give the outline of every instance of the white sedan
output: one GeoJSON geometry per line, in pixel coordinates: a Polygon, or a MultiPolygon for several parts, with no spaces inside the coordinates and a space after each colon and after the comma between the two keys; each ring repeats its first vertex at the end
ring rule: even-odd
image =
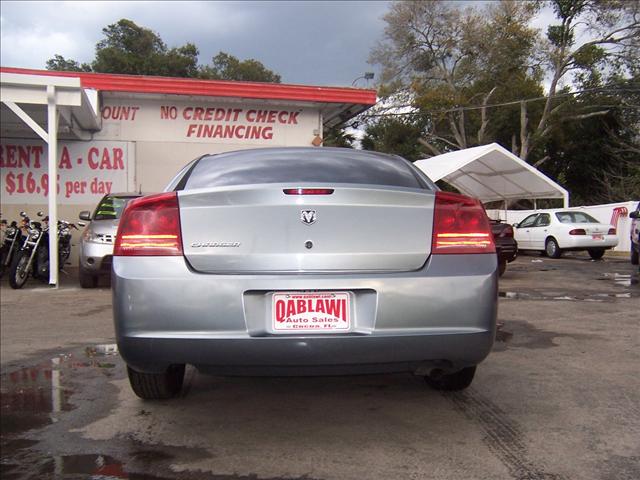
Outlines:
{"type": "Polygon", "coordinates": [[[546,213],[537,213],[530,215],[515,225],[515,238],[518,243],[519,250],[534,250],[545,252],[550,258],[559,258],[563,251],[587,250],[592,259],[600,259],[604,254],[605,250],[615,247],[618,243],[616,229],[610,225],[604,224],[584,212],[576,211],[558,211],[546,213]]]}

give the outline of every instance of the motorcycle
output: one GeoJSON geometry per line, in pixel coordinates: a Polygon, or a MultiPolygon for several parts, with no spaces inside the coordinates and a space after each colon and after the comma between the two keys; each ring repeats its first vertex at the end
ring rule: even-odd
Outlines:
{"type": "MultiPolygon", "coordinates": [[[[13,260],[11,265],[9,282],[11,287],[15,289],[22,288],[30,275],[46,283],[49,278],[49,240],[50,228],[47,216],[41,222],[31,222],[23,211],[21,215],[28,225],[27,235],[23,242],[22,246],[13,260]]],[[[57,224],[58,245],[58,266],[61,271],[71,254],[71,228],[78,228],[72,223],[61,220],[57,224]]],[[[38,216],[42,216],[43,212],[38,212],[38,216]]]]}
{"type": "Polygon", "coordinates": [[[0,249],[0,278],[4,273],[4,272],[9,270],[12,260],[22,244],[22,234],[18,226],[16,221],[12,221],[9,225],[6,219],[0,221],[4,235],[0,249]]]}
{"type": "MultiPolygon", "coordinates": [[[[63,220],[59,220],[57,229],[58,241],[58,270],[62,271],[70,256],[71,252],[71,229],[78,229],[75,224],[63,220]]],[[[46,233],[46,243],[39,253],[38,266],[38,277],[45,282],[49,280],[49,246],[48,242],[49,222],[49,216],[42,218],[45,225],[44,229],[46,233]]]]}

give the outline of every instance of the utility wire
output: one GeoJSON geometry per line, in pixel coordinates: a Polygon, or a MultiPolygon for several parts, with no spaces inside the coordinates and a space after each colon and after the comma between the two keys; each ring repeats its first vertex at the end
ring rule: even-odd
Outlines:
{"type": "MultiPolygon", "coordinates": [[[[358,117],[364,119],[369,118],[407,116],[418,116],[428,114],[434,114],[480,110],[484,108],[492,108],[506,106],[518,105],[522,103],[529,103],[542,100],[546,100],[549,96],[538,97],[484,105],[459,107],[453,107],[448,109],[436,110],[426,110],[415,112],[367,114],[366,112],[358,117]]],[[[601,87],[597,87],[571,92],[554,94],[553,98],[574,96],[586,93],[595,92],[607,93],[610,92],[636,92],[640,93],[640,88],[608,88],[612,85],[601,87]]],[[[397,108],[406,108],[410,107],[417,108],[415,105],[405,104],[403,105],[397,105],[388,107],[389,110],[397,108]]],[[[616,107],[626,108],[621,105],[616,107]]]]}

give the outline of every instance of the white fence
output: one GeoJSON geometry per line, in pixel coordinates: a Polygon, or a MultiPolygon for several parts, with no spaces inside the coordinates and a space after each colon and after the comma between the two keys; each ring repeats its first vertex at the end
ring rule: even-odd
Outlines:
{"type": "MultiPolygon", "coordinates": [[[[570,210],[584,211],[592,216],[602,223],[610,224],[616,227],[619,240],[618,246],[613,250],[630,252],[630,237],[631,219],[629,219],[628,214],[636,209],[639,201],[633,201],[583,207],[573,207],[565,209],[545,209],[544,211],[548,212],[570,210]]],[[[510,224],[519,222],[529,215],[536,212],[536,210],[487,210],[489,217],[495,219],[500,219],[510,224]]]]}

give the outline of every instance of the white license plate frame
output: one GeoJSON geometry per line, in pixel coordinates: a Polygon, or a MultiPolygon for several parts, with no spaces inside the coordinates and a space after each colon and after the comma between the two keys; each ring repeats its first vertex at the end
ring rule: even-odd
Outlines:
{"type": "Polygon", "coordinates": [[[296,292],[286,291],[288,292],[274,292],[271,297],[271,327],[273,332],[280,334],[311,334],[346,333],[352,331],[351,304],[351,293],[347,291],[330,291],[296,292]]]}

